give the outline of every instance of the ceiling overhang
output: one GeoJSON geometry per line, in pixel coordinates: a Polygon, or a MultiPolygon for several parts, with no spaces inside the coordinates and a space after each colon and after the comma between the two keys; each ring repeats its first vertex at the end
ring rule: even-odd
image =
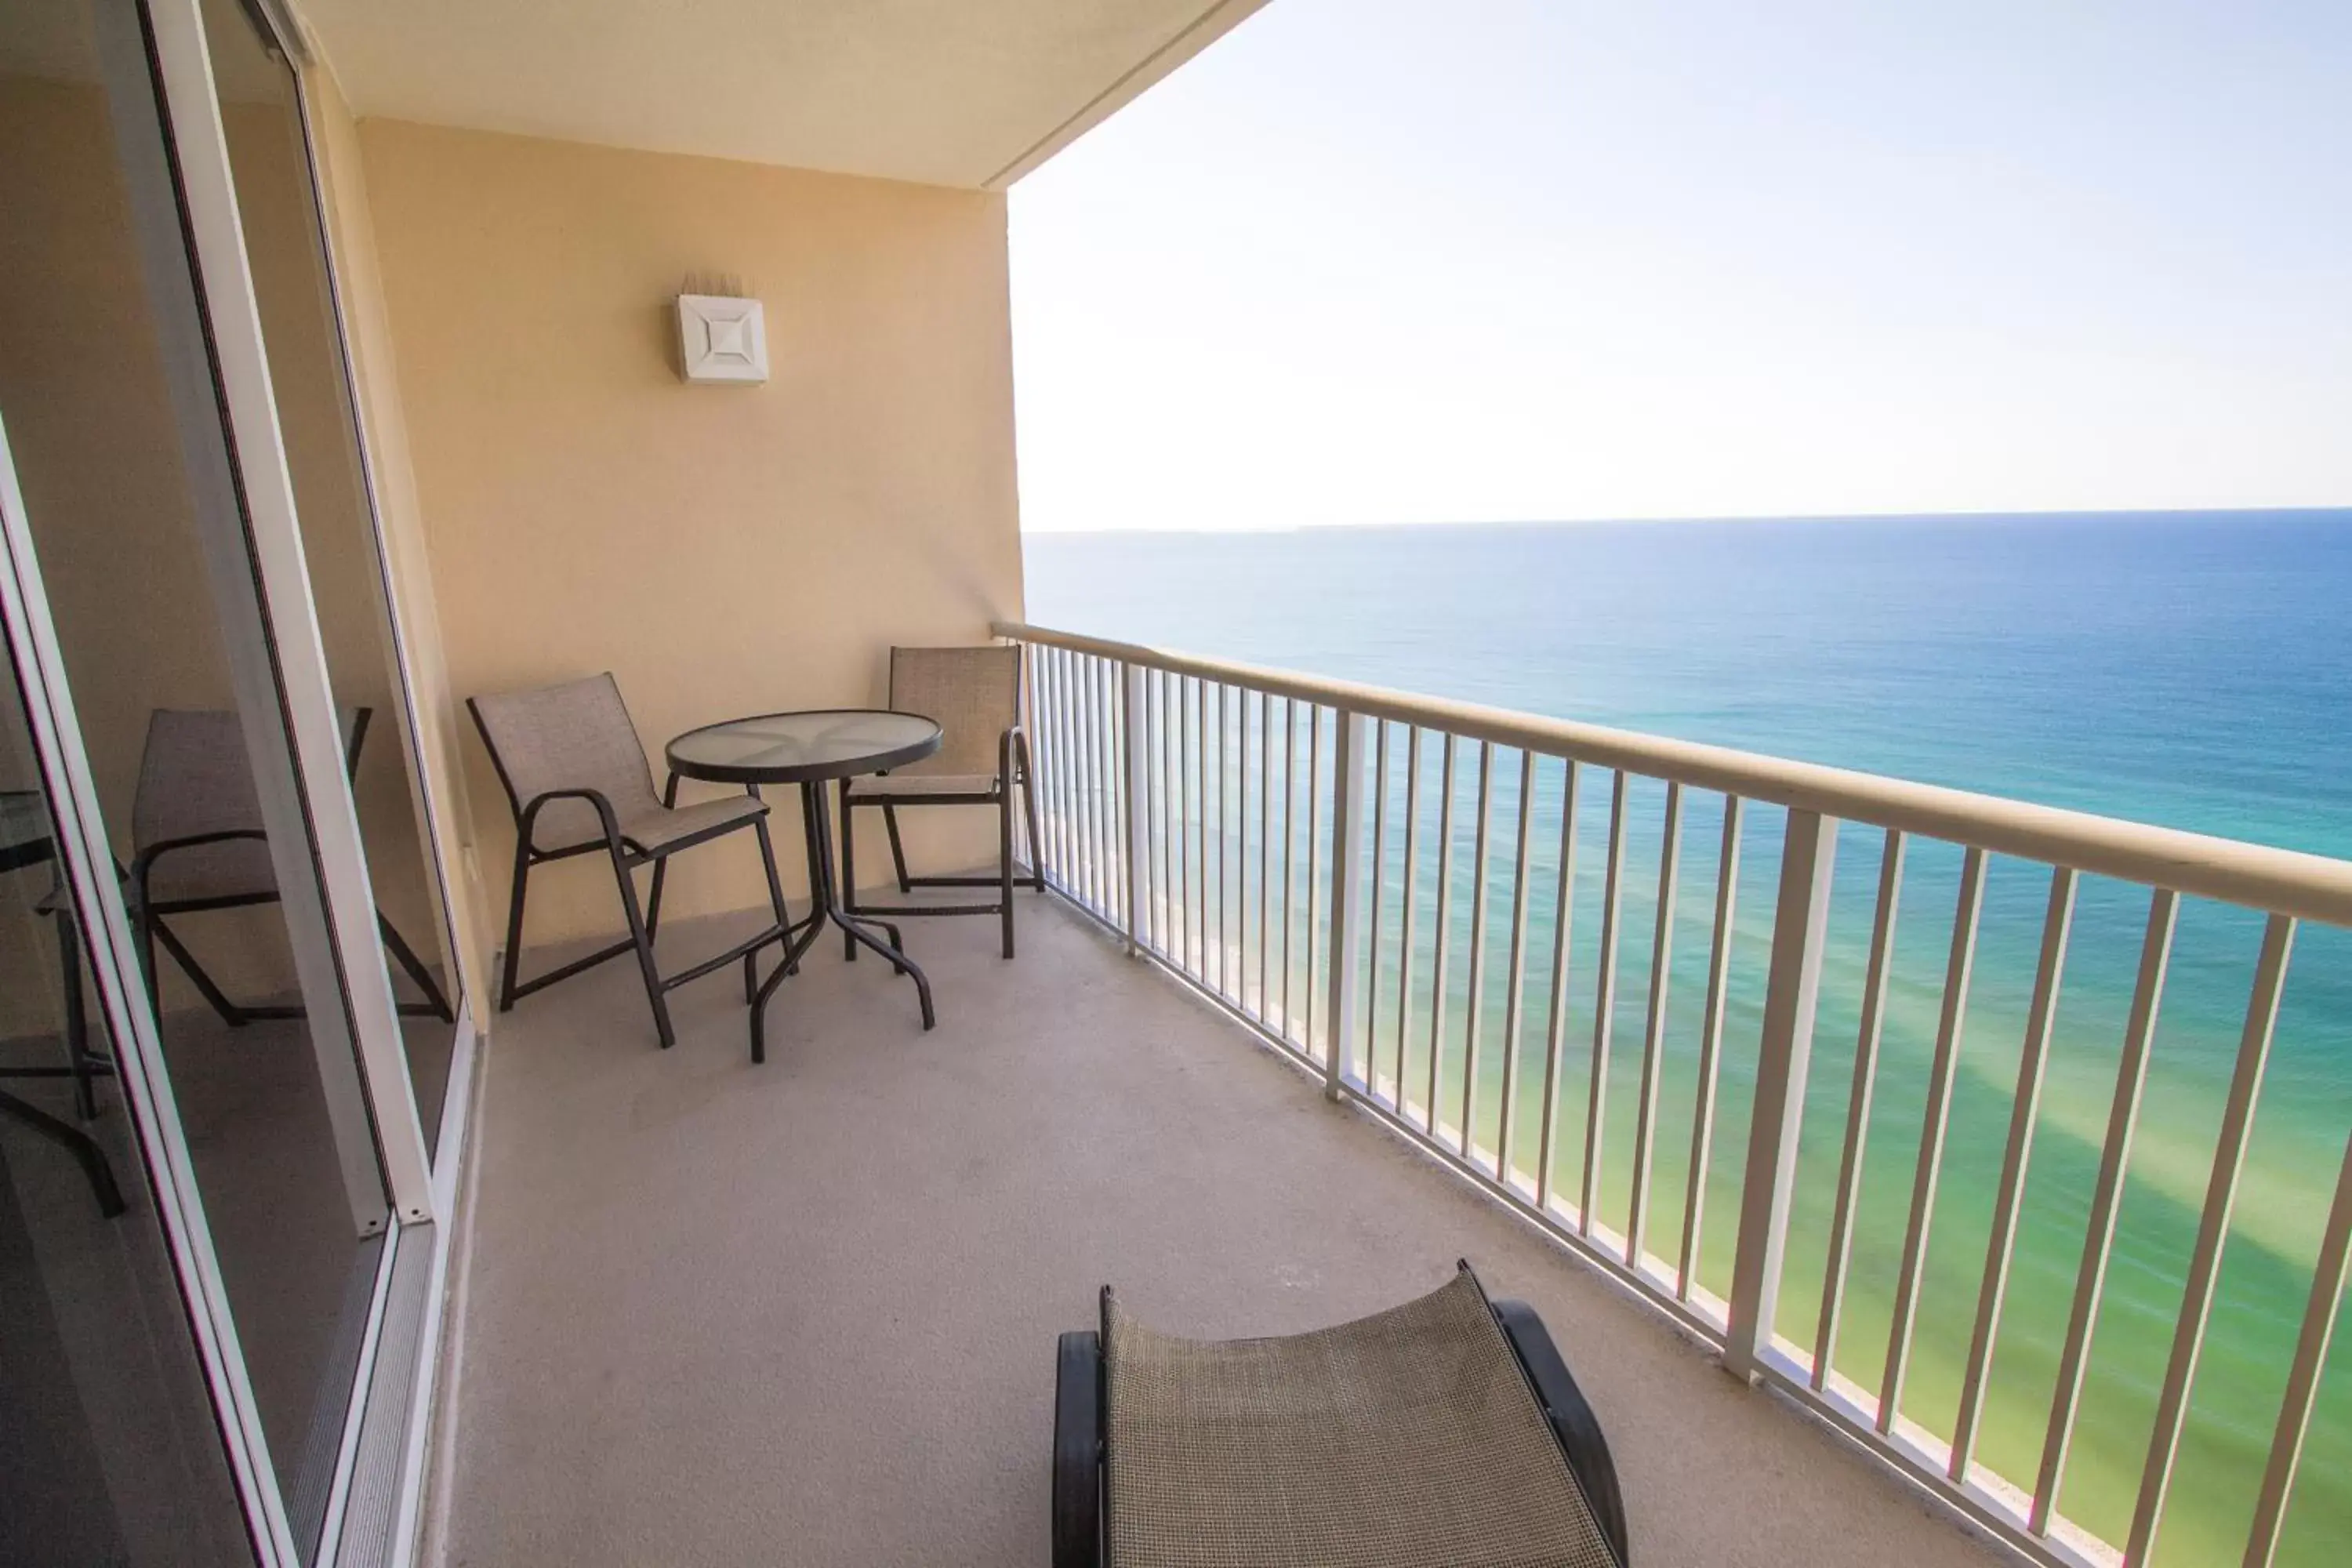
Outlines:
{"type": "Polygon", "coordinates": [[[1265,0],[293,0],[355,114],[980,189],[1003,189],[1250,16],[1265,0]]]}

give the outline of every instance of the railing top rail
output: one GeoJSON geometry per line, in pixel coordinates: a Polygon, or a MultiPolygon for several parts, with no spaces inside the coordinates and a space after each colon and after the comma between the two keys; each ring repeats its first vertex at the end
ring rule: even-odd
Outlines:
{"type": "Polygon", "coordinates": [[[2306,920],[2352,927],[2352,862],[2335,858],[1838,768],[1055,630],[1018,622],[997,622],[992,630],[1002,638],[1060,647],[1549,754],[1944,840],[2306,920]]]}

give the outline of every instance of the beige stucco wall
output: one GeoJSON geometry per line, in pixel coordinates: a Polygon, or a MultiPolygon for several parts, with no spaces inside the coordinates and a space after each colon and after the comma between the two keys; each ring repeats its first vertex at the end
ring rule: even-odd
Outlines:
{"type": "MultiPolygon", "coordinates": [[[[457,697],[614,670],[656,766],[665,739],[693,725],[750,712],[878,701],[891,643],[983,642],[990,619],[1021,610],[1003,197],[994,195],[366,120],[357,135],[450,688],[457,697]],[[691,280],[732,278],[765,302],[772,380],[757,388],[690,386],[679,380],[672,300],[691,280]]],[[[577,860],[539,873],[527,943],[619,926],[608,868],[577,860]]],[[[512,836],[506,801],[479,743],[463,741],[484,925],[502,923],[512,836]]],[[[681,856],[668,897],[675,914],[751,907],[764,898],[749,837],[681,856]]],[[[935,865],[979,863],[993,843],[985,812],[932,813],[910,835],[909,854],[935,865]]],[[[794,805],[779,800],[787,889],[803,889],[794,805]]]]}

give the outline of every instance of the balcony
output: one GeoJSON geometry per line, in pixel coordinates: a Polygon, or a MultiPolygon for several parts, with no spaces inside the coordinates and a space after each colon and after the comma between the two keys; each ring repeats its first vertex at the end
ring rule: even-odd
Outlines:
{"type": "MultiPolygon", "coordinates": [[[[2162,1562],[2294,1560],[2335,1530],[2336,1483],[2295,1479],[2338,1436],[2319,1386],[2352,1231],[2352,1173],[2309,1204],[2315,1258],[2265,1287],[2284,1349],[2248,1361],[2236,1205],[2299,928],[2324,961],[2352,910],[2352,864],[1004,624],[1025,649],[1051,898],[1025,898],[1023,956],[1005,964],[985,921],[919,925],[943,1023],[929,1036],[887,968],[817,955],[779,994],[767,1067],[749,1065],[742,1005],[723,979],[679,997],[679,1049],[656,1052],[629,976],[610,968],[511,1014],[492,1053],[447,1542],[455,1562],[742,1561],[787,1541],[810,1562],[1044,1562],[1051,1342],[1113,1281],[1147,1317],[1202,1337],[1292,1331],[1359,1315],[1425,1289],[1460,1255],[1546,1313],[1617,1447],[1637,1553],[1648,1562],[2162,1562]],[[2200,1058],[2221,1086],[2201,1204],[2179,1208],[2179,1247],[2152,1246],[2132,1147],[2155,1057],[2200,1058]],[[2088,1138],[2053,1131],[2043,1089],[2082,1073],[2082,1025],[2057,1021],[2069,952],[2084,974],[2125,960],[2120,1053],[2090,1068],[2113,1109],[2088,1138]],[[1931,1045],[1888,1028],[1896,913],[1910,885],[1944,960],[1931,1045]],[[2157,1029],[2175,949],[2236,984],[2231,1051],[2157,1029]],[[2022,1031],[2003,1079],[1964,1048],[1971,996],[1996,1031],[2022,1031]],[[2216,1439],[2213,1387],[2261,1406],[2254,1445],[2216,1439]],[[1874,874],[1835,879],[1841,837],[1875,849],[1874,874]],[[2032,983],[2011,1020],[1989,973],[2007,964],[2032,983]],[[1853,1072],[1807,1068],[1845,1031],[1853,1072]],[[1866,958],[1839,963],[1838,916],[1866,958]]],[[[671,940],[716,951],[731,930],[722,918],[671,940]]]]}
{"type": "MultiPolygon", "coordinates": [[[[1724,1375],[1704,1347],[1355,1107],[1328,1103],[1315,1081],[1057,898],[1024,895],[1019,960],[1000,960],[992,921],[932,921],[912,934],[940,996],[940,1026],[921,1032],[910,992],[871,958],[848,966],[827,942],[776,999],[767,1065],[749,1065],[742,1002],[724,974],[676,994],[679,1046],[656,1051],[635,974],[610,965],[518,1005],[490,1052],[447,1516],[447,1561],[521,1567],[707,1563],[1044,1564],[1054,1334],[1087,1322],[1106,1280],[1160,1324],[1213,1336],[1303,1330],[1398,1302],[1442,1279],[1457,1256],[1540,1308],[1605,1423],[1626,1488],[1636,1551],[1646,1563],[1968,1565],[2000,1556],[1821,1425],[1724,1375]]],[[[733,928],[719,920],[677,929],[678,952],[721,946],[733,928]]]]}

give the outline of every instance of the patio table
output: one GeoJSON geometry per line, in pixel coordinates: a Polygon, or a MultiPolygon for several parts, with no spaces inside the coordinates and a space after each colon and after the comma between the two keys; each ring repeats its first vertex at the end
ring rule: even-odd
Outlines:
{"type": "Polygon", "coordinates": [[[673,740],[667,748],[667,765],[680,777],[747,786],[755,796],[763,785],[793,784],[800,787],[813,907],[809,918],[796,928],[774,971],[761,983],[751,1005],[751,1058],[755,1063],[765,1060],[763,1018],[768,1001],[829,921],[846,933],[850,959],[861,943],[890,962],[897,973],[911,978],[917,987],[924,1029],[936,1026],[929,979],[903,950],[903,937],[895,924],[848,912],[838,886],[824,784],[897,767],[933,754],[941,745],[942,729],[929,718],[883,710],[851,709],[780,712],[733,720],[693,730],[673,740]]]}

